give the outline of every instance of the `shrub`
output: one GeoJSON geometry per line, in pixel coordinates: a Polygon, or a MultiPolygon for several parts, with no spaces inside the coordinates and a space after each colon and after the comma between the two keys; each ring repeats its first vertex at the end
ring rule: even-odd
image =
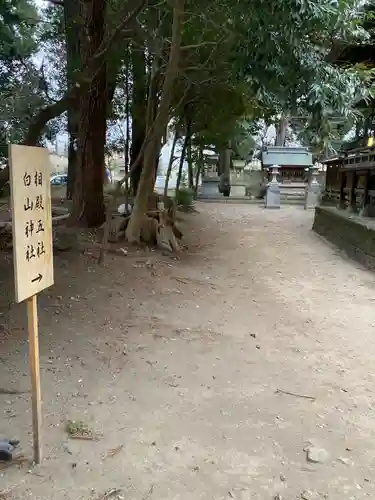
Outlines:
{"type": "Polygon", "coordinates": [[[178,209],[185,212],[189,212],[194,211],[194,201],[195,195],[194,190],[193,190],[189,188],[180,188],[176,194],[176,202],[178,209]]]}

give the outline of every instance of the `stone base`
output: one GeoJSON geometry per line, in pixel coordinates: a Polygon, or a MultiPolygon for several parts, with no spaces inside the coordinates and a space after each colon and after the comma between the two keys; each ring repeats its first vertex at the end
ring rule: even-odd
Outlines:
{"type": "Polygon", "coordinates": [[[315,207],[319,204],[320,198],[320,191],[312,191],[306,190],[304,204],[305,211],[307,209],[315,209],[315,207]]]}
{"type": "Polygon", "coordinates": [[[280,208],[280,189],[279,185],[275,184],[269,184],[267,188],[267,190],[265,200],[265,208],[280,208]]]}
{"type": "Polygon", "coordinates": [[[364,206],[360,209],[359,214],[360,216],[364,217],[368,217],[369,215],[369,206],[367,205],[365,206],[364,206]]]}
{"type": "Polygon", "coordinates": [[[358,215],[350,215],[346,210],[342,210],[332,207],[316,207],[313,228],[314,231],[324,237],[330,242],[346,252],[348,256],[370,269],[375,271],[375,219],[363,219],[358,215]]]}
{"type": "Polygon", "coordinates": [[[322,196],[322,193],[320,185],[316,182],[312,182],[307,185],[305,191],[304,209],[313,209],[320,204],[322,196]]]}

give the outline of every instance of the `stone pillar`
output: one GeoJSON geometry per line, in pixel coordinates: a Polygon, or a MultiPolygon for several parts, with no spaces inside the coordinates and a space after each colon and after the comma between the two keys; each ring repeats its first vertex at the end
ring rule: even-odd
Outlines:
{"type": "Polygon", "coordinates": [[[279,170],[279,165],[273,165],[271,168],[272,177],[271,181],[267,185],[267,189],[265,203],[265,208],[280,208],[280,187],[278,182],[277,177],[279,170]]]}
{"type": "Polygon", "coordinates": [[[304,209],[314,209],[319,203],[320,196],[321,192],[320,186],[317,180],[317,176],[319,172],[319,168],[315,165],[310,167],[310,175],[308,184],[305,191],[305,196],[304,209]]]}
{"type": "Polygon", "coordinates": [[[369,217],[369,206],[367,205],[363,205],[365,206],[362,206],[359,212],[359,215],[363,217],[369,217]]]}

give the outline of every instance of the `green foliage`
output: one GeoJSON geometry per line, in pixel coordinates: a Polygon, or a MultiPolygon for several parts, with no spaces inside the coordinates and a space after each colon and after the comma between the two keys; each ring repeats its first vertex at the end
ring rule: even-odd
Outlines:
{"type": "Polygon", "coordinates": [[[36,111],[48,102],[43,82],[40,75],[31,59],[37,49],[37,32],[38,14],[34,3],[28,0],[0,0],[0,126],[0,158],[7,157],[7,145],[11,142],[17,143],[23,140],[29,124],[36,111]]]}
{"type": "Polygon", "coordinates": [[[41,10],[37,33],[38,47],[43,53],[43,60],[41,64],[43,68],[43,77],[47,92],[50,98],[58,99],[63,95],[67,88],[67,80],[66,67],[67,59],[65,38],[64,9],[53,4],[48,4],[41,10]]]}
{"type": "Polygon", "coordinates": [[[218,2],[209,0],[203,16],[199,2],[193,2],[189,9],[189,15],[185,27],[181,77],[175,88],[176,95],[174,101],[179,104],[176,113],[178,117],[191,116],[195,143],[223,148],[231,140],[236,156],[246,157],[252,148],[251,140],[246,140],[245,134],[239,134],[238,125],[246,118],[247,123],[256,123],[261,118],[274,124],[281,114],[298,118],[301,137],[310,144],[312,138],[317,149],[326,148],[334,138],[331,123],[332,118],[352,123],[355,119],[354,103],[368,94],[362,73],[356,68],[346,69],[334,67],[326,57],[333,43],[355,40],[361,41],[366,39],[366,33],[360,24],[361,17],[356,0],[340,0],[336,2],[329,0],[272,0],[238,1],[225,0],[218,2]]]}
{"type": "Polygon", "coordinates": [[[190,212],[194,211],[194,204],[195,194],[193,190],[191,189],[182,187],[176,192],[176,196],[175,198],[177,206],[180,211],[186,212],[190,212]]]}
{"type": "Polygon", "coordinates": [[[244,118],[238,121],[236,127],[232,140],[231,144],[235,159],[247,160],[251,160],[257,145],[254,137],[259,131],[262,125],[257,121],[251,120],[244,118]]]}
{"type": "MultiPolygon", "coordinates": [[[[366,40],[365,28],[371,30],[374,25],[371,12],[360,12],[357,0],[208,0],[203,11],[201,1],[191,0],[185,18],[179,76],[175,85],[170,118],[184,126],[188,120],[191,124],[193,147],[212,146],[219,150],[231,143],[235,157],[248,159],[254,149],[253,136],[260,118],[274,124],[282,114],[291,118],[293,128],[302,140],[317,151],[327,150],[359,117],[354,103],[372,96],[369,72],[358,67],[344,68],[334,67],[327,56],[334,44],[366,40]]],[[[56,5],[49,5],[41,10],[41,22],[36,30],[37,12],[31,0],[0,0],[0,11],[3,21],[0,25],[0,47],[3,64],[0,70],[0,91],[5,98],[0,106],[0,115],[3,125],[1,132],[7,139],[21,140],[31,115],[41,107],[62,95],[66,88],[66,69],[82,67],[83,61],[66,61],[65,35],[76,32],[64,24],[64,10],[56,5]],[[47,88],[40,89],[40,73],[29,65],[27,71],[14,71],[15,65],[23,65],[33,53],[38,40],[47,54],[48,69],[47,88]],[[11,93],[4,94],[4,74],[11,93]]],[[[158,79],[162,81],[169,50],[169,38],[172,8],[170,4],[151,0],[138,17],[138,28],[119,37],[108,53],[106,63],[109,81],[117,84],[113,105],[108,108],[108,118],[115,123],[125,118],[125,109],[132,111],[132,103],[126,108],[125,80],[131,69],[131,51],[146,47],[148,76],[153,60],[160,60],[158,79]]],[[[111,33],[123,11],[123,1],[111,0],[107,2],[106,30],[111,33]]],[[[124,138],[119,132],[118,146],[121,150],[124,138]]],[[[76,18],[74,27],[83,20],[76,18]]]]}
{"type": "Polygon", "coordinates": [[[45,103],[45,98],[39,86],[39,79],[35,68],[31,65],[25,63],[20,72],[15,77],[14,75],[12,84],[8,84],[6,88],[0,89],[1,94],[0,105],[0,130],[1,136],[0,153],[0,157],[7,157],[7,143],[13,142],[18,143],[24,139],[24,135],[33,116],[35,111],[45,103]]]}
{"type": "Polygon", "coordinates": [[[238,39],[237,49],[234,53],[234,62],[241,77],[247,80],[264,112],[263,116],[267,121],[276,122],[281,114],[298,118],[303,123],[304,139],[310,144],[310,139],[318,137],[318,148],[326,148],[332,139],[330,123],[332,118],[353,121],[355,114],[353,110],[354,103],[365,90],[359,71],[334,68],[326,58],[333,41],[362,40],[367,36],[359,24],[360,18],[356,1],[344,1],[332,2],[328,0],[307,2],[303,0],[279,2],[275,0],[268,2],[266,8],[263,0],[259,0],[254,3],[248,16],[244,15],[236,26],[243,36],[238,39]],[[261,15],[261,5],[263,5],[266,16],[261,15]]]}
{"type": "Polygon", "coordinates": [[[0,54],[2,65],[2,73],[5,69],[9,69],[9,65],[15,62],[19,62],[23,58],[27,57],[35,50],[35,42],[33,32],[37,23],[38,19],[36,8],[32,2],[28,0],[0,0],[0,54]]]}

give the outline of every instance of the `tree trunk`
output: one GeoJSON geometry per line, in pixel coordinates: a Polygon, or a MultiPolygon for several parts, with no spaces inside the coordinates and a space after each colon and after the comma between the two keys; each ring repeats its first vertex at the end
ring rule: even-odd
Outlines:
{"type": "Polygon", "coordinates": [[[68,133],[69,137],[68,150],[68,178],[66,196],[67,200],[72,200],[73,196],[74,188],[76,177],[76,172],[78,167],[77,162],[77,145],[78,127],[77,118],[73,116],[73,112],[68,112],[68,133]]]}
{"type": "Polygon", "coordinates": [[[178,131],[177,128],[173,139],[173,141],[170,156],[167,170],[166,174],[164,190],[164,199],[166,199],[168,194],[168,186],[173,166],[175,150],[178,138],[178,131]]]}
{"type": "MultiPolygon", "coordinates": [[[[126,128],[125,133],[124,158],[125,175],[129,174],[129,159],[130,145],[130,117],[131,119],[130,101],[130,55],[128,50],[126,61],[126,79],[125,84],[126,100],[125,111],[126,119],[125,123],[126,128]]],[[[125,185],[125,213],[128,214],[129,196],[129,180],[130,179],[126,178],[125,185]]]]}
{"type": "Polygon", "coordinates": [[[194,189],[195,197],[197,197],[200,177],[203,170],[203,159],[204,161],[203,154],[203,150],[202,146],[199,147],[198,156],[198,161],[196,173],[194,189]]]}
{"type": "MultiPolygon", "coordinates": [[[[65,38],[67,58],[67,76],[68,90],[72,89],[76,82],[78,74],[82,71],[81,48],[81,41],[83,26],[81,25],[82,19],[80,8],[81,3],[74,0],[65,0],[63,4],[64,12],[65,38]]],[[[78,122],[79,118],[78,109],[79,103],[78,99],[71,99],[68,104],[68,132],[69,136],[68,157],[68,172],[67,199],[72,199],[77,167],[77,152],[78,122]]]]}
{"type": "Polygon", "coordinates": [[[231,152],[229,148],[224,148],[219,151],[218,169],[218,176],[222,175],[228,177],[230,174],[231,152]]]}
{"type": "Polygon", "coordinates": [[[178,193],[180,189],[181,181],[182,177],[183,165],[186,155],[186,153],[189,141],[189,137],[187,133],[186,133],[180,158],[179,165],[178,173],[177,177],[175,194],[175,198],[177,198],[178,193]]]}
{"type": "Polygon", "coordinates": [[[220,177],[224,170],[224,151],[222,150],[219,151],[217,166],[217,175],[220,177]]]}
{"type": "Polygon", "coordinates": [[[192,148],[191,127],[191,119],[192,118],[188,117],[187,128],[188,141],[187,146],[187,152],[188,174],[188,185],[189,189],[193,189],[194,187],[194,176],[192,158],[192,148]]]}
{"type": "Polygon", "coordinates": [[[158,173],[159,166],[160,162],[160,157],[162,145],[162,143],[160,142],[156,151],[155,156],[154,177],[153,175],[153,190],[155,185],[155,184],[158,173]]]}
{"type": "MultiPolygon", "coordinates": [[[[130,157],[131,157],[130,163],[133,164],[136,160],[141,150],[146,137],[146,114],[147,100],[146,77],[146,60],[144,48],[136,48],[132,45],[131,49],[132,71],[132,136],[130,157]]],[[[131,176],[131,184],[133,196],[137,194],[143,163],[143,158],[131,176]]]]}
{"type": "MultiPolygon", "coordinates": [[[[150,82],[148,102],[147,109],[147,130],[150,130],[154,121],[156,117],[159,103],[158,90],[159,92],[159,81],[158,72],[159,74],[161,59],[155,56],[153,63],[151,74],[151,78],[150,82]]],[[[160,157],[160,155],[162,144],[162,137],[166,131],[163,130],[155,151],[153,185],[155,184],[160,157]]]]}
{"type": "Polygon", "coordinates": [[[224,173],[228,178],[230,177],[230,173],[232,162],[232,152],[230,147],[229,147],[225,149],[224,156],[224,173]]]}
{"type": "Polygon", "coordinates": [[[284,116],[282,116],[277,126],[276,135],[275,146],[285,146],[286,135],[287,133],[289,123],[288,119],[284,116]]]}
{"type": "MultiPolygon", "coordinates": [[[[105,219],[105,212],[103,192],[105,173],[105,153],[107,106],[106,81],[106,65],[102,64],[98,68],[91,83],[85,86],[81,95],[79,113],[78,149],[77,153],[78,165],[74,189],[71,221],[75,223],[82,222],[85,226],[92,227],[101,225],[105,219]]],[[[85,64],[95,53],[103,41],[105,25],[105,0],[91,0],[85,2],[83,16],[87,36],[82,36],[82,57],[85,64]]]]}
{"type": "Polygon", "coordinates": [[[152,188],[152,181],[154,177],[155,156],[160,146],[162,135],[167,125],[169,116],[170,105],[172,97],[173,86],[178,72],[184,12],[185,0],[177,0],[173,12],[173,19],[171,45],[168,64],[165,71],[165,76],[157,115],[151,129],[150,138],[145,147],[144,162],[144,166],[142,170],[138,191],[132,213],[126,231],[126,236],[129,242],[140,242],[140,237],[142,222],[148,206],[148,201],[152,188]]]}

